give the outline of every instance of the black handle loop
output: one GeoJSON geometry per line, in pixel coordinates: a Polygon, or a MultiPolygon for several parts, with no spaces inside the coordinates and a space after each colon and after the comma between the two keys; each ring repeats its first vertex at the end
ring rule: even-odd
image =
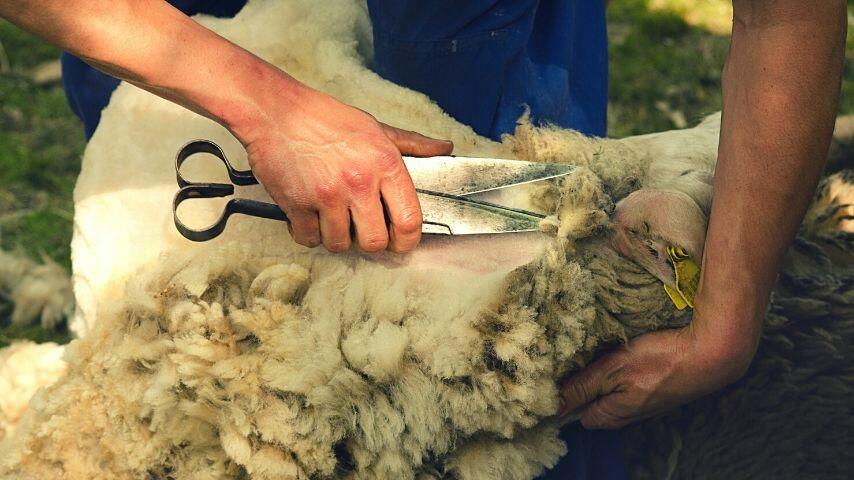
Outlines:
{"type": "MultiPolygon", "coordinates": [[[[218,158],[225,166],[230,180],[234,185],[245,186],[259,184],[251,170],[237,170],[229,161],[220,147],[212,141],[202,139],[191,141],[182,147],[176,157],[175,168],[178,186],[183,187],[194,183],[184,178],[181,173],[181,167],[186,160],[193,155],[200,153],[208,153],[218,158]]],[[[211,185],[209,184],[199,184],[202,185],[211,185]]]]}
{"type": "Polygon", "coordinates": [[[181,221],[177,212],[179,205],[183,202],[190,199],[211,198],[219,198],[234,194],[234,185],[244,186],[258,184],[257,180],[249,169],[244,171],[235,169],[227,159],[219,146],[209,140],[196,140],[185,145],[179,152],[176,158],[176,179],[180,188],[173,199],[173,216],[175,225],[180,234],[189,240],[199,242],[210,240],[220,235],[224,230],[231,215],[239,214],[282,221],[288,221],[286,214],[275,204],[248,199],[235,198],[228,201],[219,219],[207,228],[199,229],[190,228],[181,221]],[[229,178],[234,184],[212,183],[196,183],[186,180],[182,175],[180,169],[186,159],[197,153],[209,153],[218,158],[226,167],[229,178]]]}

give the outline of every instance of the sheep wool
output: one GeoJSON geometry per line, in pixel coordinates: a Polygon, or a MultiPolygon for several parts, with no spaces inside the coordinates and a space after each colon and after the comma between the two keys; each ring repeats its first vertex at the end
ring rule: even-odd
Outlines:
{"type": "Polygon", "coordinates": [[[623,435],[633,476],[638,479],[802,479],[806,478],[849,479],[854,468],[854,409],[850,400],[854,389],[854,238],[850,225],[850,202],[854,193],[854,165],[848,163],[846,169],[826,177],[819,186],[815,201],[808,212],[798,237],[788,253],[769,308],[757,353],[746,375],[737,382],[724,389],[656,418],[625,429],[623,435]]]}
{"type": "MultiPolygon", "coordinates": [[[[0,477],[17,479],[272,478],[388,478],[533,479],[567,450],[558,437],[556,381],[589,362],[602,349],[648,331],[686,325],[690,314],[676,311],[653,274],[611,248],[612,214],[618,201],[637,189],[672,189],[683,193],[703,211],[709,200],[719,121],[714,115],[693,129],[618,140],[592,139],[568,131],[525,124],[499,144],[482,138],[444,113],[428,98],[385,81],[370,71],[370,25],[362,1],[251,1],[234,20],[200,18],[203,23],[312,86],[370,112],[383,122],[455,141],[457,153],[576,164],[580,167],[563,179],[523,191],[524,202],[547,214],[540,232],[512,240],[497,238],[430,240],[410,257],[331,255],[293,245],[280,222],[235,218],[220,238],[203,244],[188,243],[173,230],[170,204],[175,191],[173,156],[189,139],[206,138],[219,142],[230,158],[246,159],[238,143],[214,123],[128,85],[118,87],[87,150],[75,193],[74,286],[78,308],[72,327],[79,337],[64,350],[68,373],[33,397],[16,430],[0,444],[0,477]]],[[[850,305],[850,284],[838,281],[821,292],[828,305],[850,305]]],[[[201,206],[187,215],[201,224],[219,213],[222,204],[201,206]]],[[[821,274],[825,281],[842,278],[842,269],[821,274]]],[[[216,176],[215,164],[196,172],[216,176]]],[[[792,268],[806,278],[816,270],[792,268]]],[[[830,220],[815,231],[836,228],[830,220]]],[[[262,197],[264,192],[247,190],[244,195],[262,197]]],[[[850,246],[834,233],[842,251],[850,246]]]]}
{"type": "Polygon", "coordinates": [[[0,250],[0,311],[10,310],[10,319],[13,324],[24,325],[39,322],[44,329],[54,328],[71,316],[74,310],[74,301],[72,291],[72,284],[65,270],[58,264],[47,258],[40,264],[24,256],[0,250]]]}
{"type": "MultiPolygon", "coordinates": [[[[653,277],[605,247],[602,239],[613,204],[610,192],[625,190],[628,182],[604,183],[588,168],[609,156],[641,174],[646,153],[611,143],[572,137],[579,149],[572,161],[582,166],[572,176],[539,192],[535,203],[554,214],[550,221],[560,241],[540,235],[541,252],[524,267],[471,272],[411,260],[393,264],[308,251],[289,242],[281,224],[244,219],[233,222],[223,237],[203,245],[186,243],[171,226],[170,202],[175,189],[171,158],[183,142],[200,137],[218,141],[232,158],[241,158],[240,147],[219,126],[124,84],[115,94],[87,151],[75,194],[76,224],[73,253],[78,312],[73,328],[83,337],[66,348],[69,374],[34,398],[29,412],[0,455],[4,472],[25,477],[130,478],[145,476],[184,478],[207,471],[211,478],[304,478],[308,477],[401,478],[455,475],[465,478],[532,478],[557,460],[565,448],[557,438],[555,381],[590,358],[598,346],[623,340],[639,332],[687,321],[673,310],[653,277]]],[[[205,20],[210,26],[310,84],[377,115],[382,121],[456,141],[459,152],[517,157],[539,138],[534,131],[499,144],[481,138],[443,113],[425,97],[382,80],[364,66],[369,31],[363,4],[348,2],[293,2],[251,2],[235,20],[205,20]]]]}
{"type": "Polygon", "coordinates": [[[29,401],[38,389],[53,384],[66,370],[64,361],[62,359],[63,347],[53,343],[38,344],[27,341],[20,341],[0,350],[0,440],[12,434],[26,409],[29,401]]]}

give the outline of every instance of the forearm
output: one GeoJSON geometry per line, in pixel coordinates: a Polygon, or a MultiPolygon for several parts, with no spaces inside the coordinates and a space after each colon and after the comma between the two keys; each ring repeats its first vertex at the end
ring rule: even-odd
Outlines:
{"type": "Polygon", "coordinates": [[[784,254],[796,233],[813,193],[823,165],[832,132],[843,60],[846,24],[845,1],[753,1],[734,2],[735,14],[731,49],[724,74],[721,138],[715,177],[713,205],[707,235],[697,302],[698,310],[716,313],[711,315],[696,314],[693,328],[718,349],[718,358],[750,357],[755,349],[764,312],[784,254]]]}
{"type": "Polygon", "coordinates": [[[54,0],[0,0],[0,15],[49,42],[80,57],[100,70],[143,88],[221,123],[240,137],[244,130],[251,131],[256,123],[266,122],[261,95],[296,96],[302,86],[279,70],[200,25],[164,1],[156,0],[125,0],[121,1],[79,0],[72,3],[54,0]]]}

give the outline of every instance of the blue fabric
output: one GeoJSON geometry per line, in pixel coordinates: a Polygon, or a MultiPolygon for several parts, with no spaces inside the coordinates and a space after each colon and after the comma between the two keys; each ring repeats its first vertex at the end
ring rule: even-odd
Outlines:
{"type": "Polygon", "coordinates": [[[606,131],[607,85],[607,43],[604,0],[368,0],[374,31],[374,70],[382,76],[394,82],[425,93],[456,119],[473,127],[476,132],[497,139],[504,133],[512,132],[519,117],[527,106],[534,124],[549,123],[578,130],[589,135],[604,136],[606,131]]]}
{"type": "Polygon", "coordinates": [[[559,437],[567,443],[568,454],[561,458],[557,465],[537,480],[624,480],[629,479],[620,438],[617,432],[601,430],[585,430],[578,421],[562,429],[559,437]]]}
{"type": "MultiPolygon", "coordinates": [[[[72,110],[83,122],[86,139],[91,138],[100,120],[101,112],[106,106],[113,92],[119,84],[118,80],[95,69],[87,64],[77,57],[65,52],[61,55],[61,63],[65,93],[72,110]]],[[[189,15],[201,13],[222,17],[232,17],[245,5],[246,0],[171,0],[168,2],[189,15]]]]}
{"type": "MultiPolygon", "coordinates": [[[[373,68],[382,76],[396,83],[425,93],[458,120],[473,127],[479,134],[498,139],[501,134],[512,132],[520,115],[528,107],[534,124],[549,123],[578,130],[590,135],[604,136],[606,132],[607,80],[607,43],[603,0],[367,0],[374,28],[375,55],[373,68]]],[[[561,431],[561,438],[568,444],[568,454],[540,479],[619,480],[628,478],[618,435],[614,432],[584,430],[577,422],[561,431]]],[[[62,54],[63,80],[72,109],[84,122],[87,138],[92,135],[118,81],[90,67],[76,57],[62,54]]],[[[172,4],[188,14],[205,13],[221,16],[234,16],[246,0],[172,0],[172,4]]]]}

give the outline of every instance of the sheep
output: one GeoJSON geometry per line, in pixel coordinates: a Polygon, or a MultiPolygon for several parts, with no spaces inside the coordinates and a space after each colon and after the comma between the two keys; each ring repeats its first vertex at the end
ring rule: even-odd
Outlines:
{"type": "MultiPolygon", "coordinates": [[[[246,218],[233,223],[218,241],[189,247],[172,228],[169,208],[176,187],[170,171],[172,155],[187,139],[204,136],[222,144],[230,157],[240,158],[240,147],[217,125],[124,84],[116,93],[86,151],[77,190],[73,251],[78,310],[72,328],[80,337],[65,349],[68,374],[36,394],[16,431],[0,444],[0,475],[11,478],[532,478],[556,462],[565,449],[556,432],[565,420],[553,417],[558,407],[556,382],[608,347],[645,332],[687,324],[689,313],[676,310],[662,290],[663,273],[644,260],[645,250],[620,242],[620,232],[652,219],[655,237],[644,240],[674,242],[678,233],[658,225],[653,218],[614,216],[633,192],[681,192],[703,213],[709,196],[701,186],[713,169],[719,128],[714,116],[693,129],[625,139],[589,139],[574,132],[528,124],[496,144],[451,119],[425,97],[383,81],[363,66],[369,61],[368,25],[363,4],[346,1],[251,2],[236,19],[203,21],[301,79],[371,112],[384,121],[455,141],[459,153],[571,163],[580,167],[558,182],[535,186],[523,201],[548,214],[542,233],[524,237],[535,247],[491,258],[485,268],[479,253],[508,240],[479,238],[476,243],[425,242],[427,253],[463,250],[464,256],[452,256],[453,270],[434,263],[428,253],[402,258],[334,256],[294,246],[281,225],[246,218]],[[678,180],[688,168],[690,184],[678,180]]],[[[805,284],[817,274],[829,287],[810,292],[831,313],[851,308],[843,270],[790,263],[790,275],[805,284]]],[[[776,297],[769,322],[780,321],[792,300],[811,306],[793,293],[776,297]]],[[[840,246],[811,243],[825,258],[840,246]]],[[[216,213],[218,206],[200,209],[194,216],[216,213]]]]}
{"type": "Polygon", "coordinates": [[[3,451],[5,473],[36,477],[54,476],[130,478],[145,474],[189,477],[206,461],[212,478],[227,478],[244,472],[254,478],[332,476],[379,478],[456,474],[466,478],[494,478],[492,468],[502,468],[506,478],[532,478],[565,451],[556,434],[559,420],[547,420],[557,409],[556,379],[585,362],[597,346],[667,324],[686,323],[662,295],[659,282],[591,237],[606,220],[607,198],[593,173],[579,170],[560,189],[587,221],[577,222],[564,241],[574,243],[575,256],[568,258],[563,242],[553,242],[541,258],[506,275],[449,274],[435,269],[389,268],[367,260],[285,251],[276,256],[259,256],[246,245],[227,244],[171,259],[149,276],[141,274],[112,312],[104,309],[92,330],[66,350],[70,373],[37,395],[24,421],[3,451]],[[494,457],[525,445],[540,454],[521,463],[494,457]],[[496,462],[484,465],[474,461],[485,456],[496,462]],[[50,434],[40,426],[51,422],[50,434]]]}

